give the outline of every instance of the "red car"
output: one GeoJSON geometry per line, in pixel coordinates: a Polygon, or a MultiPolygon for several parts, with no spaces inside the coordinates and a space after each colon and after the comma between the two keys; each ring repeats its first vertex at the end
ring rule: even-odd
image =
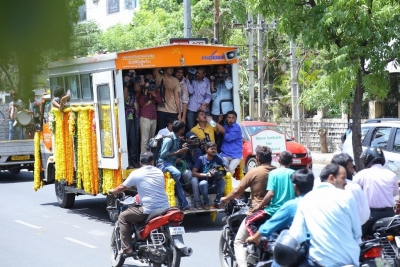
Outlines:
{"type": "MultiPolygon", "coordinates": [[[[265,122],[253,121],[242,121],[240,124],[242,130],[243,142],[243,158],[245,161],[245,172],[257,167],[257,163],[254,152],[256,143],[253,148],[253,142],[260,142],[264,142],[264,140],[272,140],[272,146],[277,145],[276,151],[280,150],[281,151],[285,150],[290,151],[293,155],[293,161],[291,168],[295,169],[308,168],[312,169],[312,158],[310,150],[304,146],[296,142],[281,129],[277,124],[265,122]],[[282,139],[276,141],[274,139],[282,139]]],[[[277,157],[274,157],[273,161],[273,165],[277,165],[277,157]]],[[[278,156],[279,152],[274,153],[278,156]]],[[[269,145],[266,142],[265,145],[269,145]]]]}

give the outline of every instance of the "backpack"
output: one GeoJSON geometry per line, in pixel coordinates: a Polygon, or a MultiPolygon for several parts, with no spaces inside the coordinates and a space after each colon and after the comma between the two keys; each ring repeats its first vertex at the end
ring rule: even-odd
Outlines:
{"type": "Polygon", "coordinates": [[[166,138],[172,138],[171,136],[167,135],[165,136],[157,135],[154,137],[149,139],[149,141],[146,147],[146,150],[152,152],[154,157],[154,163],[157,164],[159,158],[159,154],[163,143],[163,140],[166,138]]]}

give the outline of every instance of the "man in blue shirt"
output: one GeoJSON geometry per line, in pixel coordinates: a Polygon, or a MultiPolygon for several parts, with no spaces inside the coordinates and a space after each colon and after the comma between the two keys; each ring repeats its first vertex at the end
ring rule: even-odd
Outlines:
{"type": "Polygon", "coordinates": [[[179,148],[179,137],[183,135],[185,130],[185,124],[181,121],[173,121],[172,128],[172,133],[163,138],[161,149],[160,149],[158,161],[156,167],[160,169],[164,172],[169,172],[175,181],[175,191],[177,195],[182,210],[192,209],[189,205],[184,194],[182,186],[179,181],[181,177],[181,173],[173,164],[177,165],[180,164],[181,156],[188,151],[188,147],[179,148]]]}
{"type": "Polygon", "coordinates": [[[214,207],[219,203],[224,191],[225,187],[225,180],[220,177],[216,179],[214,176],[215,167],[219,166],[223,166],[227,169],[226,163],[217,154],[217,145],[213,142],[208,142],[206,145],[206,154],[198,158],[194,165],[192,170],[193,176],[199,180],[199,188],[203,199],[204,209],[209,210],[210,206],[208,195],[207,193],[216,194],[216,197],[214,201],[214,207]]]}
{"type": "Polygon", "coordinates": [[[240,126],[236,123],[237,117],[237,113],[232,110],[227,112],[226,124],[224,125],[225,133],[223,133],[223,137],[221,149],[221,155],[226,162],[229,166],[229,170],[232,175],[235,173],[235,169],[239,164],[242,157],[242,145],[243,147],[242,138],[242,134],[240,126]]]}
{"type": "Polygon", "coordinates": [[[257,232],[254,236],[247,238],[246,242],[251,242],[257,244],[259,243],[261,236],[268,238],[275,232],[283,229],[290,226],[292,224],[297,208],[298,203],[301,198],[313,189],[314,183],[314,176],[311,170],[305,169],[300,169],[295,172],[291,175],[291,179],[293,183],[294,190],[296,194],[297,198],[287,201],[269,220],[262,224],[257,232]]]}
{"type": "Polygon", "coordinates": [[[299,244],[307,240],[309,235],[310,245],[308,259],[305,266],[333,266],[331,267],[350,265],[359,266],[359,260],[360,248],[357,241],[361,238],[361,224],[356,202],[353,196],[347,191],[343,190],[346,183],[346,169],[338,164],[330,163],[320,172],[321,183],[318,187],[306,195],[298,204],[297,211],[289,231],[290,235],[297,239],[299,244]]]}

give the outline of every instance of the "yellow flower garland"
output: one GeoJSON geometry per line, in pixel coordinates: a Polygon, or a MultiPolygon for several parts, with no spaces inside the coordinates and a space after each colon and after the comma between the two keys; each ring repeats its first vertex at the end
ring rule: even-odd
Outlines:
{"type": "MultiPolygon", "coordinates": [[[[97,156],[97,143],[96,134],[92,126],[91,128],[90,133],[90,137],[89,139],[91,143],[90,145],[91,147],[89,153],[90,151],[91,167],[91,176],[92,190],[92,194],[96,195],[99,191],[99,176],[97,156]]],[[[91,127],[95,116],[94,110],[90,110],[89,113],[89,122],[88,122],[91,127]]]]}
{"type": "Polygon", "coordinates": [[[74,152],[73,135],[73,131],[71,134],[70,121],[70,114],[64,112],[63,117],[64,115],[63,121],[64,125],[62,130],[65,132],[63,133],[64,139],[64,148],[65,154],[64,152],[65,174],[65,179],[68,185],[72,185],[74,181],[74,152]]]}
{"type": "Polygon", "coordinates": [[[168,199],[169,205],[170,207],[175,206],[176,206],[175,189],[174,191],[175,182],[171,177],[170,173],[169,172],[165,172],[167,173],[164,173],[165,181],[165,188],[168,199]]]}
{"type": "Polygon", "coordinates": [[[63,120],[63,112],[62,112],[58,109],[53,109],[53,111],[55,118],[55,127],[56,125],[55,133],[53,133],[55,137],[55,166],[56,168],[55,173],[55,177],[57,181],[60,181],[66,177],[65,164],[65,159],[64,148],[65,150],[64,141],[63,120]]]}
{"type": "Polygon", "coordinates": [[[210,212],[211,217],[211,221],[214,222],[215,222],[217,215],[217,211],[214,211],[210,212]]]}
{"type": "Polygon", "coordinates": [[[89,109],[86,109],[79,112],[82,114],[81,121],[82,122],[77,125],[82,128],[82,137],[81,135],[82,140],[81,145],[82,145],[83,161],[82,178],[83,182],[83,187],[85,191],[85,192],[90,194],[92,192],[91,183],[91,167],[90,169],[91,163],[91,158],[89,157],[91,149],[90,148],[91,141],[89,140],[90,136],[91,124],[89,124],[89,109]]]}
{"type": "Polygon", "coordinates": [[[227,196],[232,190],[232,176],[230,172],[227,172],[225,178],[224,176],[225,182],[224,196],[227,196]]]}
{"type": "Polygon", "coordinates": [[[107,194],[109,190],[113,189],[113,170],[107,169],[102,169],[103,176],[102,187],[102,192],[103,194],[107,194]]]}
{"type": "Polygon", "coordinates": [[[83,139],[85,138],[82,125],[84,123],[83,118],[83,112],[78,112],[78,117],[77,138],[77,168],[76,173],[77,187],[82,190],[83,172],[84,167],[83,163],[83,159],[85,156],[83,153],[83,139]]]}
{"type": "Polygon", "coordinates": [[[40,136],[39,132],[36,132],[34,138],[34,146],[35,150],[34,151],[34,159],[35,157],[34,166],[34,190],[36,191],[42,187],[43,187],[41,176],[40,176],[42,168],[41,164],[40,145],[40,136]]]}
{"type": "MultiPolygon", "coordinates": [[[[122,164],[122,160],[121,153],[118,153],[119,167],[117,170],[114,170],[114,187],[115,187],[121,184],[123,180],[122,177],[122,167],[121,169],[122,164]]],[[[120,136],[119,127],[117,124],[117,136],[118,148],[120,148],[120,136]]],[[[118,121],[118,109],[116,105],[114,111],[116,121],[118,121]]]]}
{"type": "Polygon", "coordinates": [[[110,115],[110,111],[109,106],[104,106],[100,108],[101,116],[102,120],[103,118],[102,128],[99,130],[103,130],[102,142],[103,144],[103,154],[106,156],[112,156],[113,152],[112,143],[112,136],[110,124],[111,120],[110,115]]]}

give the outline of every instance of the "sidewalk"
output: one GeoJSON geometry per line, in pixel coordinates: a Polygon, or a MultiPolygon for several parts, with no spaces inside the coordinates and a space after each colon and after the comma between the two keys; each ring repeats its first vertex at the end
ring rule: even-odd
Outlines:
{"type": "Polygon", "coordinates": [[[334,153],[329,153],[313,152],[312,150],[311,154],[312,154],[313,165],[317,164],[318,165],[326,165],[330,163],[334,155],[334,153]]]}

